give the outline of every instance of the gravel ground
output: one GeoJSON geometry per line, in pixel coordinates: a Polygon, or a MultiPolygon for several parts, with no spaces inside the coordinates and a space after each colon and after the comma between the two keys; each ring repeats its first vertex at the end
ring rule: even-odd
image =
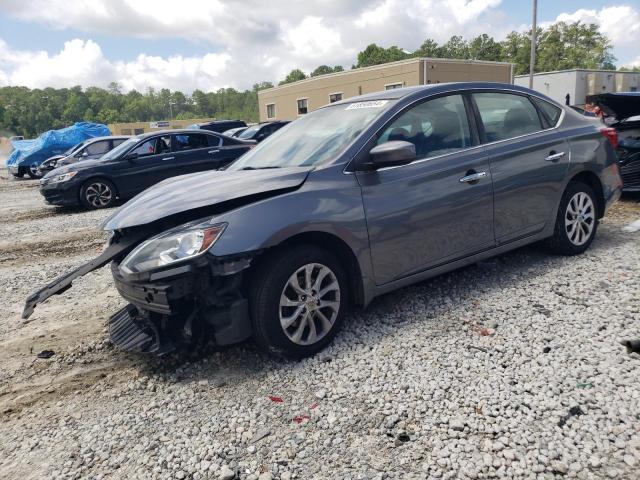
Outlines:
{"type": "Polygon", "coordinates": [[[0,439],[0,478],[324,479],[431,478],[590,478],[638,479],[640,460],[640,354],[628,353],[619,341],[640,337],[640,232],[624,228],[640,218],[640,197],[627,197],[604,219],[592,248],[579,258],[550,257],[537,247],[525,248],[378,298],[367,310],[353,312],[331,347],[315,357],[297,362],[272,359],[248,343],[188,357],[184,354],[161,360],[118,352],[105,341],[107,316],[122,305],[106,268],[77,281],[72,289],[40,306],[28,323],[18,318],[25,297],[37,286],[96,255],[104,239],[96,227],[110,212],[63,211],[44,205],[33,181],[11,181],[0,178],[0,439]],[[42,349],[56,352],[50,359],[35,358],[42,349]]]}

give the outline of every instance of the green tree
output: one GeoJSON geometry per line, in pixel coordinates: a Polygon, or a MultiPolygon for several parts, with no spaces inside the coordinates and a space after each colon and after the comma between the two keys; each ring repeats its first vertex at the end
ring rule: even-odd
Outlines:
{"type": "Polygon", "coordinates": [[[611,45],[608,39],[599,31],[597,26],[592,24],[588,25],[578,21],[573,23],[558,22],[541,31],[537,48],[536,71],[547,71],[577,68],[600,69],[614,67],[615,58],[611,52],[611,45]]]}
{"type": "Polygon", "coordinates": [[[354,68],[359,68],[381,64],[410,58],[411,55],[396,46],[392,46],[387,48],[381,47],[375,44],[370,44],[362,51],[357,54],[357,62],[354,68]]]}
{"type": "Polygon", "coordinates": [[[452,36],[440,49],[440,53],[443,58],[456,59],[467,59],[470,57],[469,46],[468,42],[464,38],[460,36],[452,36]]]}
{"type": "Polygon", "coordinates": [[[441,53],[440,48],[438,44],[435,40],[431,39],[426,39],[422,44],[417,50],[413,52],[413,56],[418,57],[437,58],[441,58],[441,53]]]}
{"type": "Polygon", "coordinates": [[[281,82],[280,80],[279,85],[287,84],[290,83],[298,81],[307,78],[306,74],[301,70],[299,69],[293,69],[281,82]]]}
{"type": "Polygon", "coordinates": [[[495,61],[500,61],[502,58],[502,51],[501,44],[495,41],[494,38],[486,34],[482,34],[472,39],[468,44],[468,52],[469,58],[476,60],[495,61]]]}
{"type": "Polygon", "coordinates": [[[272,82],[265,81],[264,81],[253,84],[252,91],[256,92],[262,90],[275,87],[274,86],[272,82]]]}

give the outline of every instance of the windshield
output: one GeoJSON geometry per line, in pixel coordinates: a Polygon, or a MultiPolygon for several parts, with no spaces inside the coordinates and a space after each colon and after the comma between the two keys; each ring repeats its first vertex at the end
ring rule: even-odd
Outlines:
{"type": "Polygon", "coordinates": [[[294,121],[280,129],[263,142],[245,154],[230,166],[227,170],[255,169],[317,165],[336,157],[378,116],[384,111],[389,102],[385,100],[343,104],[327,107],[308,114],[294,121]]]}
{"type": "Polygon", "coordinates": [[[136,144],[140,141],[140,137],[133,137],[128,139],[105,154],[100,158],[103,160],[109,160],[114,159],[120,156],[123,152],[127,151],[130,147],[136,144]]]}
{"type": "Polygon", "coordinates": [[[249,127],[240,134],[239,133],[238,138],[246,139],[250,139],[260,128],[262,126],[258,125],[254,125],[254,126],[249,127]]]}

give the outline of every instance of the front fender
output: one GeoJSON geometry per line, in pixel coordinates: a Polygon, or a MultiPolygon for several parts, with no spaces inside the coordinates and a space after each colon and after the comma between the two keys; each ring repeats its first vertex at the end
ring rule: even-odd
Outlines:
{"type": "Polygon", "coordinates": [[[243,206],[234,210],[217,215],[212,221],[227,223],[227,228],[222,236],[211,249],[210,253],[216,256],[226,256],[235,255],[272,248],[293,237],[302,233],[319,232],[332,235],[343,241],[351,250],[358,262],[365,286],[365,298],[369,282],[373,278],[368,235],[360,187],[353,175],[342,173],[341,165],[313,171],[300,189],[243,206]]]}

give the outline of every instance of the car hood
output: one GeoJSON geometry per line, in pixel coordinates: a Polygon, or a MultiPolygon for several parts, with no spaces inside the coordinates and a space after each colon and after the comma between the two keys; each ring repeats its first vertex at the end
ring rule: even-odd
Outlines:
{"type": "Polygon", "coordinates": [[[640,92],[623,92],[621,93],[608,93],[589,96],[588,101],[601,107],[607,115],[614,116],[619,121],[635,116],[640,115],[640,92]]]}
{"type": "Polygon", "coordinates": [[[176,214],[206,207],[211,207],[234,200],[246,199],[270,192],[274,193],[298,187],[303,184],[313,167],[293,167],[273,169],[232,171],[226,170],[190,174],[167,179],[144,191],[128,202],[103,223],[104,230],[115,230],[147,224],[176,214]]]}

